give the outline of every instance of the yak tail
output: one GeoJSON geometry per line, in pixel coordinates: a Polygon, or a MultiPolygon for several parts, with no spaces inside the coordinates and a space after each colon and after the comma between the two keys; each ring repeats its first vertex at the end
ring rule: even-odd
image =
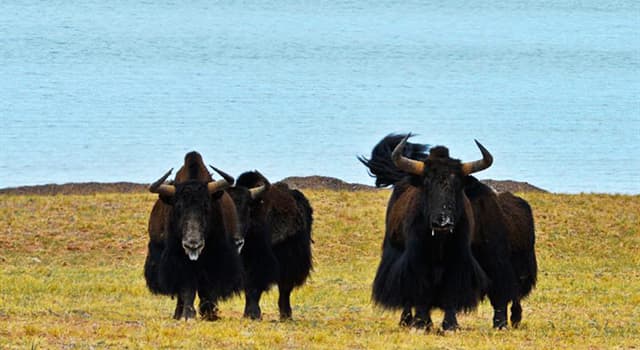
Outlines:
{"type": "MultiPolygon", "coordinates": [[[[378,143],[373,149],[369,159],[359,155],[358,160],[364,164],[368,169],[369,175],[376,178],[375,183],[376,187],[384,187],[393,185],[409,174],[397,168],[391,158],[391,154],[395,148],[407,134],[389,134],[378,143]]],[[[425,160],[428,156],[426,152],[430,146],[423,144],[418,144],[407,142],[403,151],[403,156],[416,160],[425,160]]]]}

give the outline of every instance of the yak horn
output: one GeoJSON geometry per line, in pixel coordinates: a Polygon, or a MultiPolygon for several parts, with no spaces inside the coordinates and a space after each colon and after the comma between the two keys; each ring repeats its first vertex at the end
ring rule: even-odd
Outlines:
{"type": "Polygon", "coordinates": [[[209,182],[207,186],[208,187],[208,191],[211,195],[212,194],[216,192],[221,191],[225,189],[231,185],[224,179],[220,179],[222,180],[213,181],[209,182]]]}
{"type": "Polygon", "coordinates": [[[481,160],[466,162],[462,164],[462,172],[464,176],[469,175],[473,173],[481,171],[491,166],[493,161],[493,158],[489,151],[476,140],[474,140],[481,152],[483,157],[481,160]]]}
{"type": "Polygon", "coordinates": [[[224,179],[230,184],[228,185],[233,185],[235,182],[235,178],[225,172],[211,165],[208,165],[224,179]]]}
{"type": "Polygon", "coordinates": [[[256,199],[258,198],[267,190],[268,186],[265,184],[263,185],[249,189],[250,193],[252,199],[256,199]]]}
{"type": "Polygon", "coordinates": [[[263,185],[249,189],[251,196],[252,199],[256,199],[260,197],[263,193],[271,187],[271,184],[266,177],[257,170],[253,172],[260,177],[263,181],[263,185]]]}
{"type": "Polygon", "coordinates": [[[402,154],[406,143],[411,134],[406,135],[400,143],[396,146],[391,155],[392,160],[396,167],[401,170],[408,173],[416,175],[423,175],[425,166],[423,162],[414,160],[403,156],[402,154]]]}
{"type": "Polygon", "coordinates": [[[257,187],[252,188],[248,189],[251,194],[251,199],[255,199],[260,197],[263,193],[271,187],[271,184],[263,174],[257,170],[254,170],[254,173],[259,176],[262,180],[263,184],[257,187]]]}
{"type": "Polygon", "coordinates": [[[164,184],[164,182],[169,176],[174,168],[172,168],[167,172],[159,179],[153,183],[148,188],[151,193],[158,193],[158,194],[170,197],[175,194],[175,186],[171,185],[164,184]]]}

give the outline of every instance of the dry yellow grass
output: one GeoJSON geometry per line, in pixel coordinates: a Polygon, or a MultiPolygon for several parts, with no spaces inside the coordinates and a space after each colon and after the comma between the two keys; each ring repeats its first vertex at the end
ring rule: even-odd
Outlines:
{"type": "MultiPolygon", "coordinates": [[[[534,209],[537,232],[537,251],[540,271],[538,287],[525,302],[522,328],[497,331],[491,328],[491,309],[486,301],[477,311],[459,318],[462,330],[445,334],[415,332],[397,327],[398,313],[380,311],[370,303],[370,286],[378,262],[384,227],[384,214],[389,192],[305,191],[315,210],[314,237],[315,271],[310,282],[292,295],[294,322],[277,322],[276,292],[267,293],[262,302],[264,319],[259,322],[242,319],[243,298],[220,304],[222,319],[216,322],[176,321],[171,318],[174,304],[168,297],[152,296],[146,289],[142,273],[146,249],[146,223],[155,196],[144,194],[106,194],[82,196],[0,196],[0,349],[13,348],[151,348],[302,349],[414,349],[419,348],[452,349],[464,348],[483,349],[640,348],[640,196],[523,194],[534,209]]],[[[442,314],[437,312],[434,319],[440,322],[442,314]]]]}

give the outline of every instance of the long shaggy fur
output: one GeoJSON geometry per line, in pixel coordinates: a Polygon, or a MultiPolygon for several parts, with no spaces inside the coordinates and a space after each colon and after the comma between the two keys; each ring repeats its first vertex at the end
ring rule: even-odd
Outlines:
{"type": "Polygon", "coordinates": [[[474,255],[491,280],[488,292],[490,300],[495,301],[507,303],[516,296],[516,276],[510,261],[510,244],[507,238],[508,233],[504,218],[492,190],[469,175],[465,191],[474,208],[475,219],[477,226],[473,236],[472,247],[474,255]]]}
{"type": "Polygon", "coordinates": [[[519,287],[517,294],[520,299],[525,298],[535,286],[537,281],[537,263],[535,251],[535,239],[533,215],[530,205],[523,199],[508,192],[498,194],[498,200],[503,211],[506,217],[510,218],[509,239],[511,246],[511,250],[510,259],[517,278],[519,287]]]}
{"type": "Polygon", "coordinates": [[[263,221],[246,223],[249,227],[245,233],[245,244],[241,253],[245,274],[245,284],[244,288],[247,290],[259,290],[264,291],[269,290],[271,286],[279,277],[279,262],[271,247],[270,230],[263,221]]]}
{"type": "MultiPolygon", "coordinates": [[[[259,317],[259,299],[261,293],[268,290],[274,283],[288,291],[305,283],[312,269],[311,234],[313,211],[307,199],[300,191],[289,189],[285,183],[277,183],[270,186],[259,199],[250,200],[249,189],[269,183],[257,172],[245,172],[238,177],[235,187],[229,190],[238,210],[245,232],[245,246],[241,254],[245,271],[245,290],[248,300],[245,316],[259,317]]],[[[281,298],[284,290],[280,290],[281,298]]],[[[286,296],[288,305],[288,294],[286,296]]]]}
{"type": "Polygon", "coordinates": [[[240,292],[242,287],[242,268],[241,261],[232,242],[224,237],[218,236],[209,237],[206,241],[205,248],[197,261],[190,261],[185,254],[177,237],[170,236],[161,257],[158,269],[159,289],[168,295],[177,295],[183,287],[196,282],[195,288],[202,294],[208,296],[210,301],[224,300],[240,292]]]}
{"type": "Polygon", "coordinates": [[[295,233],[287,239],[274,245],[273,250],[279,263],[279,275],[278,284],[284,284],[296,287],[300,286],[304,284],[313,268],[311,247],[312,239],[311,235],[313,218],[313,211],[306,197],[299,191],[294,189],[290,191],[299,209],[298,212],[302,220],[302,224],[297,227],[295,233]]]}
{"type": "Polygon", "coordinates": [[[147,286],[150,291],[155,294],[170,294],[167,290],[163,289],[159,281],[159,265],[161,260],[165,245],[163,241],[157,242],[150,240],[148,244],[148,253],[145,261],[144,270],[144,275],[147,286]]]}
{"type": "MultiPolygon", "coordinates": [[[[376,304],[389,309],[401,309],[408,305],[413,306],[426,304],[443,309],[452,309],[456,311],[468,311],[474,309],[487,285],[487,280],[485,274],[471,254],[469,244],[468,231],[456,230],[451,237],[429,235],[430,229],[423,224],[424,220],[416,218],[410,227],[403,227],[407,232],[406,240],[402,242],[394,242],[391,235],[387,234],[384,241],[382,256],[373,285],[372,297],[376,304]]],[[[395,203],[394,197],[398,197],[408,183],[404,182],[396,185],[390,204],[395,203]]],[[[467,225],[463,222],[461,226],[467,225]]]]}
{"type": "MultiPolygon", "coordinates": [[[[507,303],[512,302],[519,309],[519,301],[527,296],[535,285],[537,276],[537,263],[535,253],[535,238],[533,217],[531,209],[528,203],[522,199],[509,193],[496,194],[490,187],[482,183],[472,176],[468,176],[465,180],[465,191],[474,208],[475,218],[477,222],[477,229],[473,236],[472,248],[474,255],[491,280],[487,294],[494,308],[501,310],[506,307],[507,303]]],[[[520,320],[520,311],[512,320],[516,327],[520,320]]]]}

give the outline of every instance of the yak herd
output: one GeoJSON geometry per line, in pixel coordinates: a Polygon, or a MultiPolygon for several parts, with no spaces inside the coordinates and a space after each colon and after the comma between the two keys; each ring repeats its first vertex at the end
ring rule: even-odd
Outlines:
{"type": "MultiPolygon", "coordinates": [[[[400,326],[432,330],[431,310],[443,310],[442,330],[458,329],[457,313],[474,309],[486,296],[494,309],[493,327],[501,329],[507,326],[508,307],[511,303],[511,326],[517,328],[522,318],[521,300],[527,296],[535,285],[537,269],[533,215],[527,201],[508,192],[498,193],[471,175],[491,166],[493,159],[489,151],[476,141],[482,156],[480,160],[465,162],[451,158],[446,147],[410,143],[408,135],[388,135],[374,147],[370,158],[358,157],[375,179],[377,187],[393,186],[386,213],[385,231],[380,260],[372,287],[372,302],[383,308],[401,311],[400,326]]],[[[245,297],[244,317],[261,319],[260,297],[265,291],[277,284],[280,319],[292,318],[290,297],[293,290],[303,285],[312,271],[312,237],[313,209],[304,194],[282,182],[272,183],[258,171],[245,172],[236,179],[218,168],[209,167],[222,178],[215,181],[199,153],[189,152],[173,180],[167,181],[172,169],[149,186],[149,192],[159,194],[150,215],[148,229],[149,241],[143,276],[151,293],[166,295],[176,299],[174,319],[193,319],[199,313],[203,320],[217,320],[219,302],[243,292],[245,297]],[[193,306],[197,295],[199,299],[198,310],[193,306]]]]}

